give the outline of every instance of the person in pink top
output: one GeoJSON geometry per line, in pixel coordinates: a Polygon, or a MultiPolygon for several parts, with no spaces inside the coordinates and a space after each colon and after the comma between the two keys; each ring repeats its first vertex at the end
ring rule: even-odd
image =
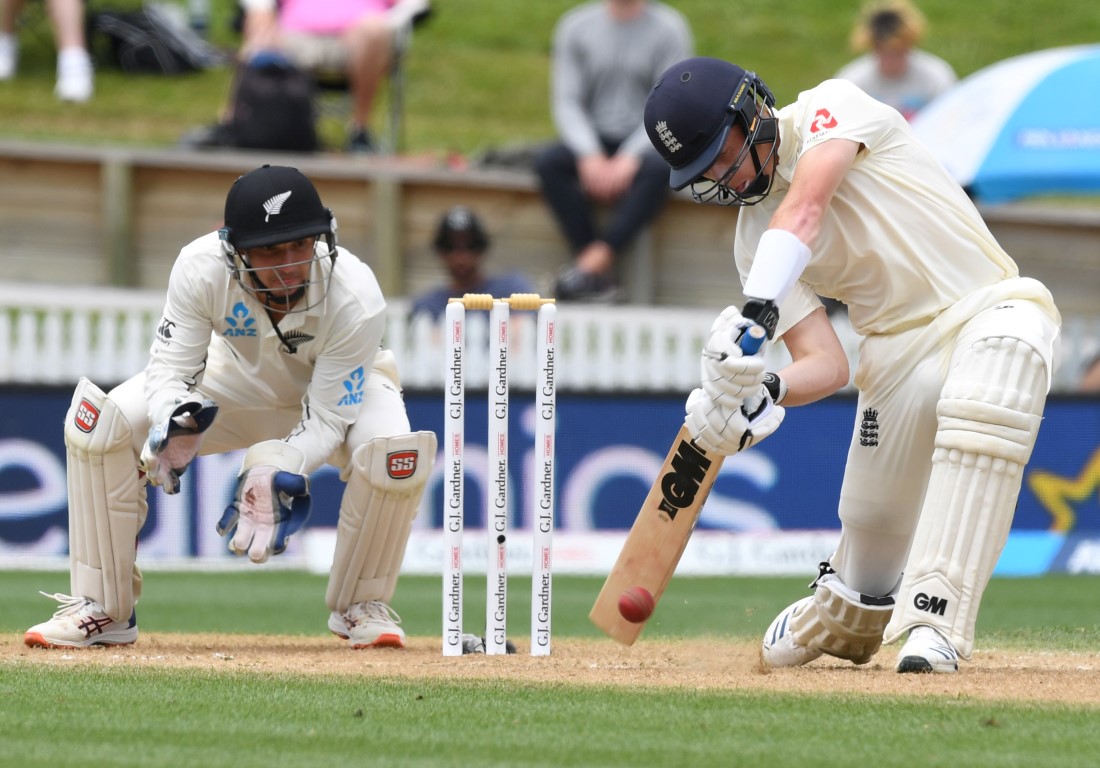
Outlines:
{"type": "Polygon", "coordinates": [[[408,28],[414,18],[429,11],[429,0],[241,0],[245,13],[241,55],[246,60],[260,51],[281,50],[299,67],[306,70],[343,70],[347,74],[353,101],[348,144],[349,151],[375,152],[380,149],[369,129],[374,103],[380,84],[390,68],[398,35],[408,28]]]}

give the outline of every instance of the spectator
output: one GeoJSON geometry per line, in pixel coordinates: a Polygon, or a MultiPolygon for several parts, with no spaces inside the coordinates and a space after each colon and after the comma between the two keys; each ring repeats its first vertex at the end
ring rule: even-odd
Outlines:
{"type": "Polygon", "coordinates": [[[457,206],[448,210],[439,223],[433,245],[447,273],[447,282],[416,297],[412,306],[412,314],[428,313],[437,320],[443,317],[449,298],[462,296],[467,293],[491,294],[496,297],[504,297],[516,293],[533,293],[534,289],[530,281],[519,272],[492,276],[485,273],[484,262],[490,243],[488,235],[475,213],[467,207],[457,206]]]}
{"type": "Polygon", "coordinates": [[[552,112],[560,140],[536,156],[535,164],[544,196],[570,246],[575,260],[559,277],[555,295],[562,300],[605,299],[615,294],[617,257],[657,215],[668,197],[667,168],[648,142],[642,122],[642,112],[650,86],[665,68],[690,54],[693,44],[689,26],[681,13],[664,4],[647,0],[597,0],[569,10],[559,21],[554,33],[552,73],[552,112]],[[605,229],[597,226],[591,203],[614,205],[605,229]]]}
{"type": "MultiPolygon", "coordinates": [[[[58,52],[55,94],[60,101],[82,103],[90,100],[94,90],[94,80],[93,69],[85,38],[84,0],[45,0],[58,52]]],[[[17,22],[24,5],[24,0],[0,0],[3,7],[0,16],[0,81],[9,80],[15,76],[18,62],[19,42],[17,36],[17,22]]]]}
{"type": "Polygon", "coordinates": [[[349,152],[377,153],[381,148],[369,128],[378,89],[390,70],[399,35],[410,26],[414,18],[428,12],[429,0],[240,0],[244,8],[242,58],[246,61],[261,51],[281,50],[298,67],[307,71],[330,70],[345,72],[350,86],[352,107],[347,146],[349,152]]]}
{"type": "Polygon", "coordinates": [[[952,86],[958,78],[950,64],[938,57],[916,48],[924,34],[926,23],[921,12],[906,0],[887,0],[866,5],[852,33],[851,42],[853,50],[866,53],[839,70],[836,77],[853,82],[874,98],[895,108],[908,120],[935,97],[952,86]]]}

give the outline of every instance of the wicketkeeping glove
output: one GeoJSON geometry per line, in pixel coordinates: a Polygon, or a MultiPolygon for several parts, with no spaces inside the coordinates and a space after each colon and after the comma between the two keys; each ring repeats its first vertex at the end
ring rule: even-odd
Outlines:
{"type": "Polygon", "coordinates": [[[744,318],[736,307],[730,306],[725,309],[714,322],[702,353],[701,366],[701,386],[713,401],[730,408],[743,402],[750,393],[755,394],[764,380],[765,363],[761,355],[745,355],[739,344],[742,336],[754,323],[744,318]]]}
{"type": "Polygon", "coordinates": [[[693,390],[686,403],[685,423],[694,441],[706,451],[729,456],[758,443],[775,431],[782,422],[785,414],[783,407],[774,404],[762,386],[763,396],[753,411],[747,413],[741,405],[731,406],[715,401],[701,388],[693,390]]]}
{"type": "Polygon", "coordinates": [[[181,402],[164,421],[151,427],[148,438],[140,456],[140,464],[150,485],[163,487],[166,494],[176,494],[180,488],[180,478],[197,454],[201,445],[202,435],[212,424],[218,412],[218,406],[210,399],[181,402]]]}
{"type": "Polygon", "coordinates": [[[247,555],[253,563],[263,563],[272,554],[279,554],[286,550],[289,537],[302,528],[308,519],[311,507],[308,477],[300,472],[304,461],[300,451],[280,441],[267,441],[253,446],[247,453],[239,476],[234,500],[226,509],[216,528],[220,535],[230,537],[227,548],[236,555],[247,555]],[[296,466],[300,471],[294,472],[281,469],[276,464],[267,462],[277,462],[284,466],[296,466]]]}

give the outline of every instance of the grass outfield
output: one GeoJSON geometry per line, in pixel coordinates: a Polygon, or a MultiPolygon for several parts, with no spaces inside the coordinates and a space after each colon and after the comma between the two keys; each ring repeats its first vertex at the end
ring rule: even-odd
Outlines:
{"type": "MultiPolygon", "coordinates": [[[[679,766],[783,765],[846,766],[1095,766],[1100,747],[1095,721],[1100,709],[1100,576],[994,580],[986,594],[975,660],[955,676],[899,676],[892,672],[893,646],[867,667],[816,662],[805,668],[762,674],[751,662],[758,636],[776,611],[804,592],[806,579],[675,579],[638,644],[626,650],[601,637],[585,619],[601,580],[575,577],[555,578],[554,653],[548,660],[526,657],[527,581],[513,579],[509,622],[522,653],[517,657],[444,659],[439,654],[440,579],[404,577],[394,600],[411,640],[407,650],[351,653],[326,633],[323,578],[296,572],[255,569],[223,574],[148,572],[139,613],[143,636],[133,648],[68,652],[28,650],[21,645],[21,630],[48,616],[52,604],[35,591],[68,591],[68,576],[60,573],[0,572],[3,608],[0,614],[0,766],[51,766],[72,763],[120,766],[331,766],[341,764],[401,766],[679,766]]],[[[484,579],[467,579],[467,629],[477,628],[484,579]]]]}

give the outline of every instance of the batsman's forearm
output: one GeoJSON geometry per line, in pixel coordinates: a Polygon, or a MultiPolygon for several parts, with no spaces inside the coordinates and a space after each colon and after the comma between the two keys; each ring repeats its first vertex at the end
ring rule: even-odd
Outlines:
{"type": "Polygon", "coordinates": [[[805,405],[827,397],[835,393],[847,384],[847,379],[841,379],[840,374],[826,359],[806,358],[792,363],[776,373],[786,386],[787,391],[782,403],[785,407],[805,405]]]}

